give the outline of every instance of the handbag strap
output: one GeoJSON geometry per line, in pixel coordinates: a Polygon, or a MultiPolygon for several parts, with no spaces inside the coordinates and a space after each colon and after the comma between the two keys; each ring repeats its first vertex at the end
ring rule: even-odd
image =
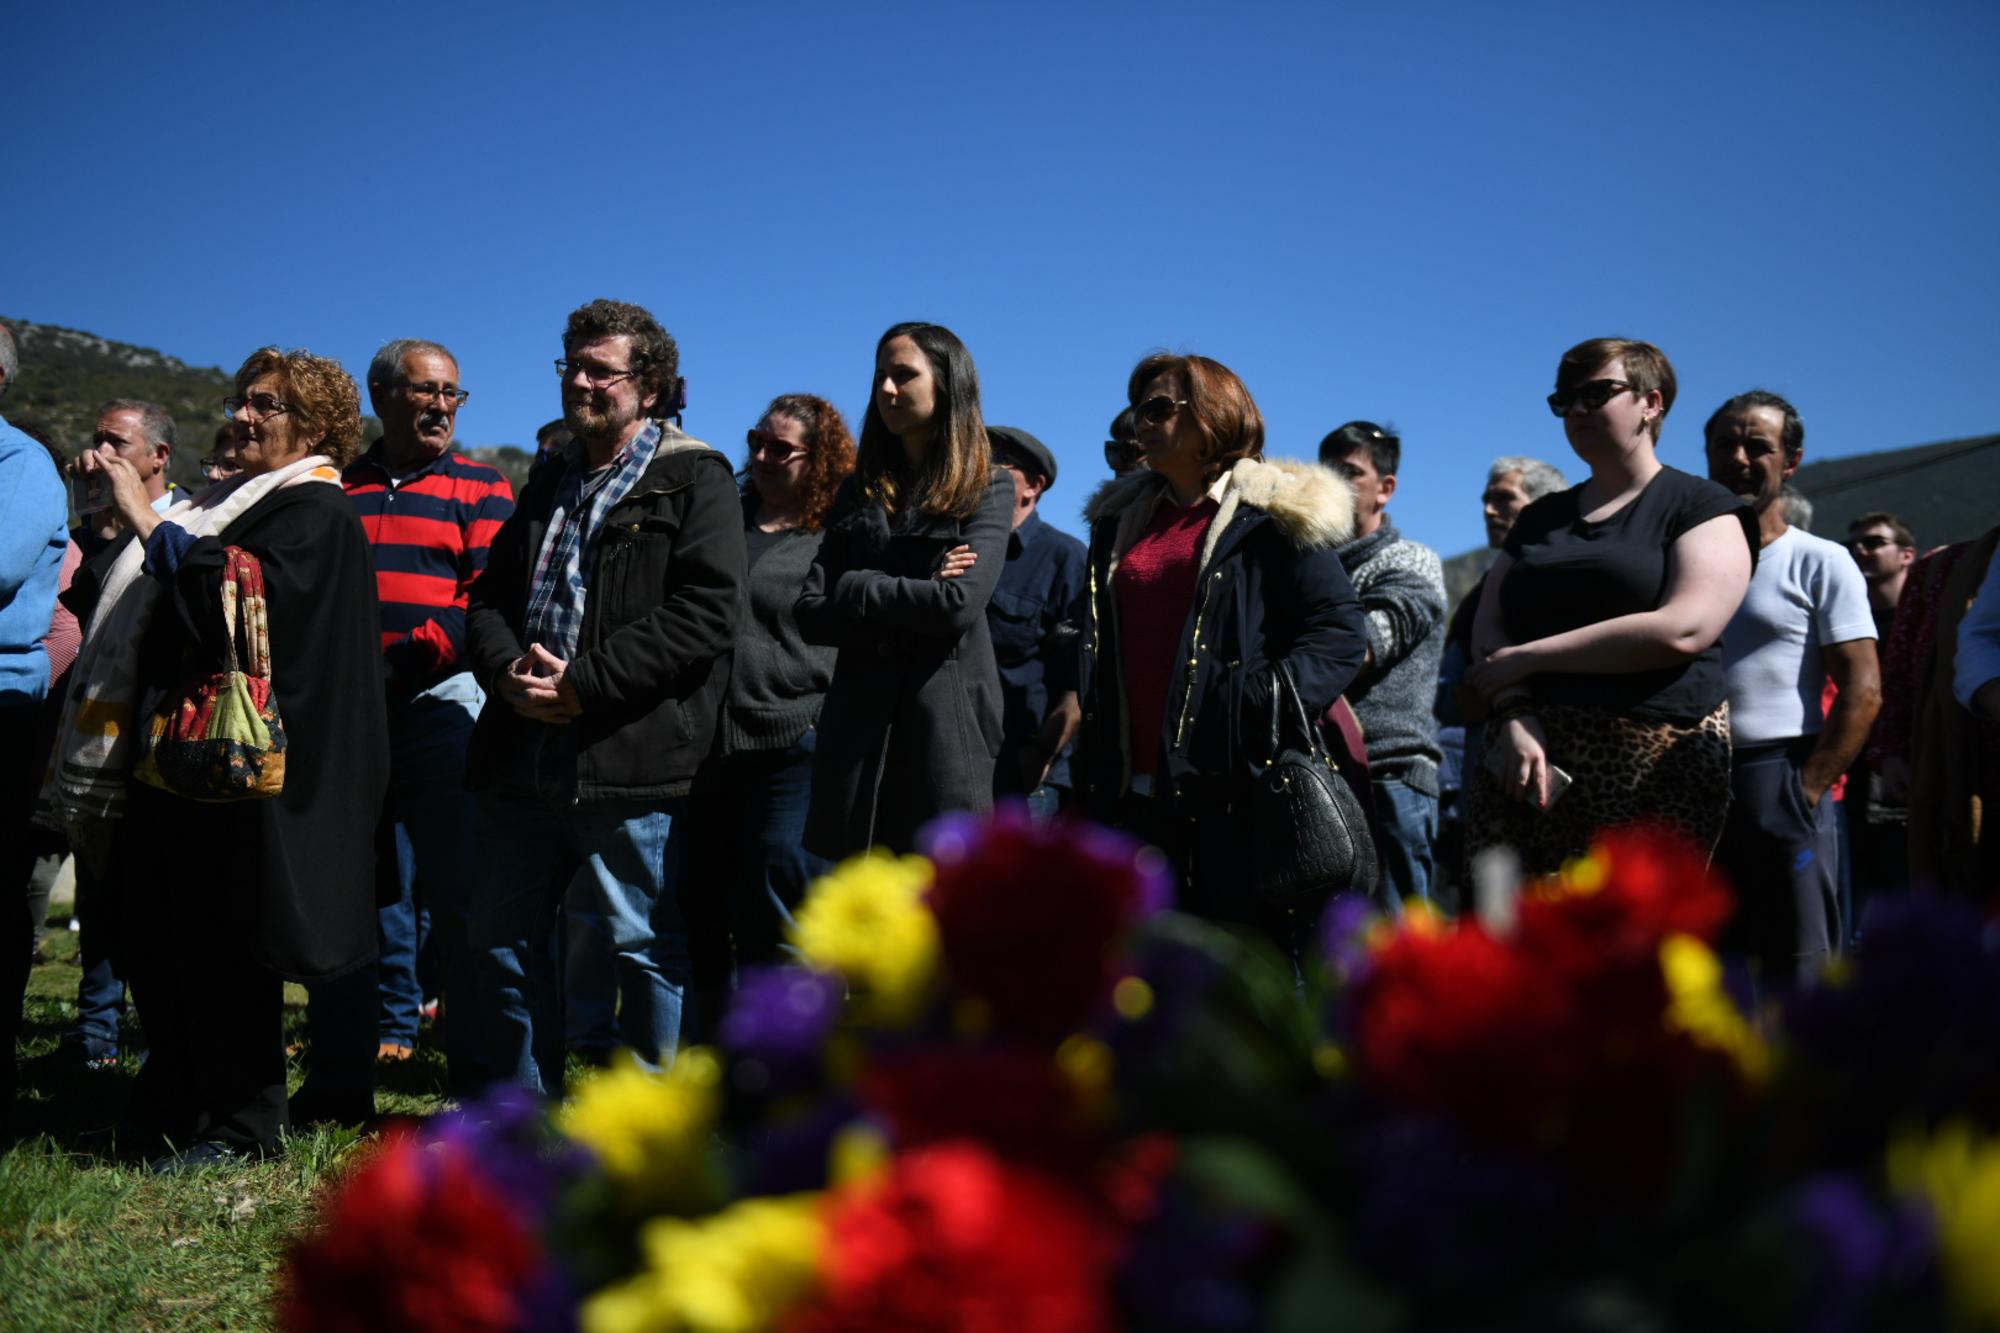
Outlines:
{"type": "Polygon", "coordinates": [[[241,547],[225,547],[224,575],[221,590],[226,633],[225,646],[225,666],[231,672],[241,671],[252,677],[268,680],[270,671],[267,605],[261,563],[256,556],[241,547]]]}
{"type": "Polygon", "coordinates": [[[1316,762],[1323,760],[1322,738],[1310,718],[1299,695],[1288,663],[1279,658],[1273,665],[1273,677],[1271,697],[1270,746],[1266,767],[1274,765],[1283,750],[1283,724],[1287,719],[1294,723],[1302,739],[1303,747],[1310,758],[1316,762]]]}

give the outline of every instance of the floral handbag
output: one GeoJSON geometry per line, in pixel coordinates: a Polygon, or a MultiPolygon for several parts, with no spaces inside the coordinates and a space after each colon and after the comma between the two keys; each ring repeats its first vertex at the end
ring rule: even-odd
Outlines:
{"type": "Polygon", "coordinates": [[[216,802],[255,799],[279,794],[284,784],[286,736],[273,692],[264,578],[258,558],[240,547],[226,547],[221,593],[226,632],[224,671],[193,677],[179,693],[170,692],[147,720],[134,775],[140,780],[188,799],[216,802]]]}

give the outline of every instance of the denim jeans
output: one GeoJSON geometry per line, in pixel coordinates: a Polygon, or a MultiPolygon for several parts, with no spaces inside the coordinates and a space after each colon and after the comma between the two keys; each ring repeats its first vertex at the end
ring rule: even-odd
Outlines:
{"type": "Polygon", "coordinates": [[[782,961],[785,934],[810,884],[830,868],[830,862],[803,849],[802,842],[809,799],[816,732],[810,728],[788,748],[729,754],[705,764],[690,802],[681,900],[688,919],[696,992],[692,1015],[704,1039],[712,1037],[738,968],[782,961]]]}
{"type": "Polygon", "coordinates": [[[426,996],[436,996],[438,947],[429,912],[417,890],[414,853],[406,822],[399,820],[394,829],[395,875],[400,891],[397,899],[378,908],[379,974],[378,1041],[415,1047],[426,996]]]}
{"type": "Polygon", "coordinates": [[[418,883],[438,957],[438,985],[445,1015],[445,1050],[451,1086],[459,1093],[475,1089],[495,1076],[478,995],[476,963],[469,940],[469,907],[478,883],[472,843],[473,802],[463,783],[467,744],[485,696],[469,672],[460,671],[390,709],[391,770],[389,798],[396,834],[396,863],[383,871],[396,877],[398,898],[378,911],[379,962],[338,980],[311,986],[307,1019],[313,1054],[309,1082],[312,1093],[345,1101],[365,1096],[372,1086],[374,1057],[380,1041],[413,1041],[416,1031],[416,923],[413,919],[418,883]]]}
{"type": "Polygon", "coordinates": [[[561,808],[514,796],[486,792],[477,802],[477,864],[482,891],[472,914],[472,939],[479,963],[483,1008],[488,1012],[496,1075],[552,1096],[562,1089],[564,1054],[561,989],[548,945],[564,901],[581,909],[580,918],[600,930],[614,964],[620,1001],[616,1022],[619,1040],[649,1063],[670,1062],[679,1042],[683,1001],[689,977],[687,934],[675,892],[681,800],[661,803],[610,802],[561,808]]]}
{"type": "Polygon", "coordinates": [[[1374,781],[1378,854],[1382,871],[1382,890],[1392,911],[1409,900],[1428,900],[1431,894],[1439,820],[1439,799],[1396,779],[1374,781]]]}
{"type": "Polygon", "coordinates": [[[126,1010],[125,979],[113,961],[111,946],[115,924],[112,914],[116,909],[115,888],[88,871],[80,859],[75,866],[76,913],[79,922],[78,957],[81,973],[78,984],[75,1038],[86,1060],[118,1056],[120,1044],[120,1022],[126,1010]]]}

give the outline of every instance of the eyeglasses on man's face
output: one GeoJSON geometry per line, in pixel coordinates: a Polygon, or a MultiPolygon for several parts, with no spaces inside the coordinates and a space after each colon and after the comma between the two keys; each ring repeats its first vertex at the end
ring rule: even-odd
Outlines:
{"type": "Polygon", "coordinates": [[[1876,534],[1864,534],[1847,538],[1847,545],[1852,549],[1872,552],[1881,548],[1898,544],[1893,537],[1876,534]]]}
{"type": "Polygon", "coordinates": [[[1546,400],[1553,414],[1559,418],[1567,417],[1574,406],[1581,406],[1588,412],[1599,410],[1620,393],[1627,391],[1638,392],[1631,382],[1614,379],[1593,379],[1564,390],[1559,390],[1548,395],[1546,400]]]}
{"type": "Polygon", "coordinates": [[[411,382],[407,380],[397,380],[394,385],[401,388],[414,400],[445,400],[454,406],[462,406],[469,398],[469,391],[456,385],[431,382],[411,382]]]}
{"type": "Polygon", "coordinates": [[[1143,453],[1141,447],[1134,441],[1108,440],[1104,442],[1103,451],[1105,462],[1113,470],[1122,471],[1136,465],[1143,453]]]}
{"type": "Polygon", "coordinates": [[[261,420],[293,410],[293,406],[268,393],[260,392],[245,396],[231,395],[221,400],[226,416],[233,420],[254,418],[261,420]]]}
{"type": "Polygon", "coordinates": [[[560,379],[566,382],[579,374],[588,386],[599,389],[605,388],[639,374],[639,367],[621,370],[560,357],[553,363],[560,379]]]}

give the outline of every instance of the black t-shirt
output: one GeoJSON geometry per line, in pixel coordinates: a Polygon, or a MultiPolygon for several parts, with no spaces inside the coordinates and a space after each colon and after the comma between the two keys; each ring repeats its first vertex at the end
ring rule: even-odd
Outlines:
{"type": "MultiPolygon", "coordinates": [[[[1747,503],[1713,482],[1665,466],[1634,499],[1602,522],[1585,522],[1580,515],[1580,486],[1539,498],[1521,513],[1503,548],[1514,561],[1500,590],[1500,605],[1509,643],[1524,643],[1629,614],[1656,610],[1666,597],[1669,549],[1684,533],[1718,516],[1735,513],[1743,524],[1754,567],[1758,546],[1756,513],[1747,503]]],[[[1692,660],[1672,667],[1629,673],[1543,673],[1529,678],[1536,700],[1586,706],[1637,718],[1688,721],[1705,717],[1725,700],[1727,692],[1719,641],[1692,660]]]]}

